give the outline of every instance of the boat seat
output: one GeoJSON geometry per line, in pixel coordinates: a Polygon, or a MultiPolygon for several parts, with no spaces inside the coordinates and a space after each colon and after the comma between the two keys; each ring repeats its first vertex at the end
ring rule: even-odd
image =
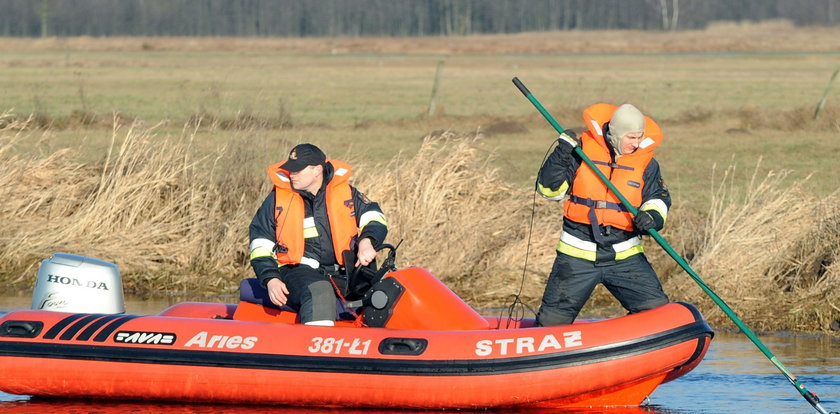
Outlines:
{"type": "Polygon", "coordinates": [[[237,305],[230,304],[197,302],[180,302],[169,307],[157,314],[160,316],[194,318],[221,319],[232,319],[237,305]]]}
{"type": "MultiPolygon", "coordinates": [[[[245,278],[240,284],[240,301],[233,315],[233,319],[238,320],[242,320],[276,322],[293,324],[299,322],[298,312],[293,308],[287,305],[282,306],[278,306],[271,302],[269,295],[266,289],[262,286],[257,278],[245,278]]],[[[345,307],[344,302],[337,298],[336,321],[352,321],[357,318],[353,313],[345,307]]]]}
{"type": "Polygon", "coordinates": [[[262,286],[257,278],[247,278],[241,281],[239,291],[239,296],[240,302],[243,301],[290,312],[296,312],[294,309],[286,305],[279,307],[272,302],[266,289],[262,286]]]}

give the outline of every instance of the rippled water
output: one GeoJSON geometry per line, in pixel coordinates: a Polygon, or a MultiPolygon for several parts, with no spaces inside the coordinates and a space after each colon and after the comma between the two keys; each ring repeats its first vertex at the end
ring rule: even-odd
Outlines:
{"type": "MultiPolygon", "coordinates": [[[[686,376],[658,388],[650,398],[652,403],[679,413],[799,413],[816,412],[768,359],[743,334],[718,332],[705,359],[697,368],[686,376]]],[[[819,395],[826,410],[840,412],[840,340],[826,337],[775,334],[763,335],[759,338],[778,358],[810,391],[819,395]]]]}
{"type": "MultiPolygon", "coordinates": [[[[639,413],[684,414],[772,413],[784,414],[816,412],[766,357],[743,334],[718,332],[704,360],[694,371],[675,381],[662,385],[652,394],[644,407],[635,408],[579,410],[573,412],[622,414],[639,413]]],[[[761,340],[778,358],[809,390],[819,395],[824,408],[829,411],[840,411],[840,339],[821,336],[792,335],[780,333],[760,336],[761,340]]],[[[308,408],[242,407],[219,405],[94,402],[39,399],[0,393],[0,413],[120,413],[124,412],[147,413],[155,412],[180,413],[235,413],[254,412],[286,414],[328,411],[308,408]]],[[[150,300],[129,297],[125,300],[128,313],[155,313],[180,299],[175,298],[150,300]]],[[[28,307],[30,298],[21,295],[0,297],[0,311],[28,307]]],[[[341,409],[341,413],[391,413],[396,411],[358,410],[341,409]]],[[[548,412],[529,410],[521,413],[548,412]]]]}

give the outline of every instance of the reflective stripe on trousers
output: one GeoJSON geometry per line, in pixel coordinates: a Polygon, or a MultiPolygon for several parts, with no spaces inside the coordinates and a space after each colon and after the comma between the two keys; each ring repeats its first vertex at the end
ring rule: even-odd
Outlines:
{"type": "MultiPolygon", "coordinates": [[[[597,260],[597,244],[593,242],[581,239],[567,232],[563,231],[557,246],[558,251],[565,254],[593,262],[597,260]]],[[[629,239],[619,243],[613,244],[612,247],[615,252],[615,260],[622,260],[634,255],[644,252],[640,235],[629,239]]]]}

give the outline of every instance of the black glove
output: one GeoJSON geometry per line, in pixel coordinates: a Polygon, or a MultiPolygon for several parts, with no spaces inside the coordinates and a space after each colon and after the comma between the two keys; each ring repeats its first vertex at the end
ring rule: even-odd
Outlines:
{"type": "Polygon", "coordinates": [[[633,224],[639,234],[647,234],[649,229],[661,230],[664,225],[664,221],[660,213],[654,210],[644,210],[638,212],[636,216],[633,219],[633,224]]]}
{"type": "Polygon", "coordinates": [[[575,147],[580,146],[580,141],[574,131],[567,129],[559,136],[557,140],[559,149],[565,152],[573,152],[575,147]]]}

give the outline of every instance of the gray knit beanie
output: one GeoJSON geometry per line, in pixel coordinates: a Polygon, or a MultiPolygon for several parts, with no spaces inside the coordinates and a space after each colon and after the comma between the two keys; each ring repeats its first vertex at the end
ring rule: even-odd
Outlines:
{"type": "Polygon", "coordinates": [[[617,108],[613,114],[609,123],[609,127],[607,137],[617,155],[622,155],[621,151],[620,138],[626,135],[632,133],[644,132],[645,128],[645,120],[643,114],[634,106],[630,104],[623,104],[617,108]]]}

